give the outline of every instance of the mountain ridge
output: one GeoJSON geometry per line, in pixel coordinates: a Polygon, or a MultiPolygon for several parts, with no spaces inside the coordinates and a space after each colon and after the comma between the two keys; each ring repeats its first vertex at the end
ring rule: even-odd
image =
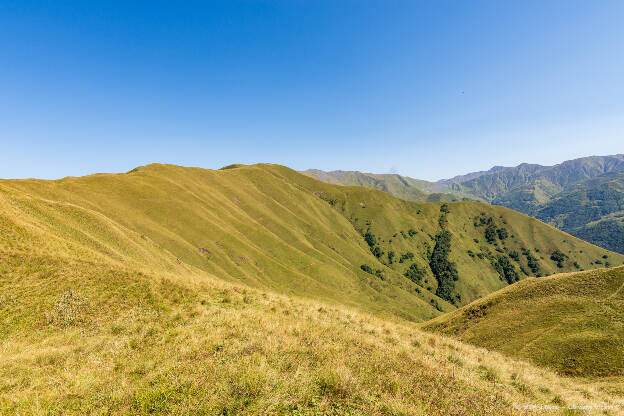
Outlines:
{"type": "MultiPolygon", "coordinates": [[[[581,195],[601,193],[607,180],[616,181],[624,179],[624,153],[607,156],[591,156],[567,161],[551,166],[523,163],[513,167],[502,167],[496,166],[487,171],[474,172],[437,182],[437,189],[427,184],[421,185],[420,190],[425,193],[413,196],[396,185],[391,189],[378,183],[374,187],[362,181],[359,185],[383,189],[398,197],[414,200],[427,200],[433,194],[425,195],[434,189],[440,195],[445,195],[448,200],[473,199],[507,207],[540,219],[558,227],[563,230],[609,249],[624,253],[624,240],[621,236],[624,229],[624,222],[620,216],[621,206],[624,202],[624,195],[617,195],[606,198],[593,200],[603,212],[601,218],[595,218],[595,210],[586,213],[581,225],[568,226],[563,220],[546,214],[556,208],[559,216],[578,216],[584,203],[581,195]],[[571,212],[562,209],[564,198],[570,206],[571,212]],[[579,196],[579,201],[572,201],[575,190],[579,196]]],[[[329,180],[332,172],[321,174],[316,171],[306,171],[310,174],[324,180],[329,180]]],[[[346,181],[335,175],[331,179],[332,183],[341,183],[346,181]]],[[[356,176],[357,172],[341,174],[356,176]]],[[[382,182],[383,176],[377,175],[377,180],[382,182]]]]}
{"type": "Polygon", "coordinates": [[[569,380],[545,369],[438,335],[423,333],[419,324],[525,278],[579,267],[606,269],[594,262],[606,255],[614,264],[624,262],[624,257],[590,245],[537,220],[511,210],[474,201],[414,203],[379,190],[328,184],[278,165],[231,166],[223,171],[153,164],[121,174],[106,174],[56,180],[0,180],[0,348],[0,414],[294,414],[314,415],[461,414],[469,410],[479,414],[506,415],[531,413],[511,406],[529,398],[534,403],[566,405],[588,402],[617,406],[619,397],[594,382],[569,380]]]}

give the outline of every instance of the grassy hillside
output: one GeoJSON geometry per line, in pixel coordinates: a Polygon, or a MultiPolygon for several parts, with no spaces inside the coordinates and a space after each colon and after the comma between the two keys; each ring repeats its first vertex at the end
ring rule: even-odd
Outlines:
{"type": "Polygon", "coordinates": [[[102,174],[56,181],[24,180],[0,181],[0,194],[7,209],[0,214],[6,230],[3,234],[5,243],[21,250],[57,256],[59,249],[46,247],[54,241],[62,241],[71,252],[97,259],[110,257],[120,264],[152,265],[156,271],[172,265],[190,266],[228,281],[360,307],[372,312],[396,315],[412,320],[422,321],[478,298],[526,276],[602,267],[605,254],[613,265],[623,264],[624,257],[590,245],[535,220],[507,209],[474,202],[421,204],[405,201],[375,190],[326,184],[278,165],[238,166],[219,171],[163,165],[149,165],[125,174],[102,174]],[[437,243],[442,233],[448,237],[447,246],[437,243]],[[553,253],[561,253],[562,261],[552,260],[553,253]],[[151,252],[138,243],[148,242],[151,252]],[[432,262],[433,253],[441,254],[432,262]]]}
{"type": "MultiPolygon", "coordinates": [[[[500,249],[504,252],[522,244],[545,253],[552,247],[572,251],[585,263],[605,252],[518,213],[477,203],[411,203],[374,190],[326,184],[277,165],[235,166],[219,171],[150,164],[125,174],[103,174],[54,181],[24,180],[0,182],[0,414],[227,414],[350,415],[391,414],[456,415],[468,411],[481,415],[523,414],[513,404],[538,403],[556,406],[587,403],[615,406],[607,414],[619,414],[618,394],[584,382],[571,382],[541,369],[425,332],[401,318],[422,321],[454,308],[437,294],[438,282],[432,269],[449,278],[455,266],[459,277],[449,293],[466,299],[508,284],[483,253],[500,249]],[[496,230],[491,245],[485,238],[487,228],[496,230]],[[444,249],[442,234],[450,235],[450,246],[444,249]],[[391,262],[387,254],[392,248],[397,254],[391,262]],[[411,251],[414,255],[401,261],[399,256],[411,251]],[[508,235],[501,239],[500,229],[505,227],[508,235]]],[[[559,268],[550,257],[539,260],[541,273],[559,268]]],[[[562,259],[562,268],[572,268],[571,259],[562,259]]],[[[523,254],[515,268],[527,260],[523,254]]]]}
{"type": "Polygon", "coordinates": [[[461,340],[515,357],[530,360],[537,364],[550,367],[565,375],[596,376],[624,376],[624,267],[556,275],[538,279],[527,279],[481,299],[451,313],[437,318],[424,325],[426,329],[456,337],[461,340]]]}
{"type": "Polygon", "coordinates": [[[619,172],[609,172],[577,185],[567,192],[561,193],[538,209],[535,216],[543,221],[547,222],[588,241],[614,251],[624,252],[624,225],[622,221],[624,217],[624,174],[619,172]]]}
{"type": "Polygon", "coordinates": [[[111,258],[119,264],[149,265],[160,271],[163,263],[190,266],[228,281],[243,283],[252,287],[272,288],[286,294],[298,294],[365,308],[374,312],[399,315],[412,320],[423,320],[440,313],[431,303],[433,299],[443,311],[451,308],[428,292],[415,293],[416,285],[391,270],[384,269],[384,280],[360,270],[363,264],[384,268],[372,255],[363,239],[346,218],[317,196],[279,173],[287,168],[264,166],[242,167],[218,171],[151,164],[126,174],[103,174],[52,181],[27,180],[0,181],[0,194],[5,208],[1,213],[4,244],[25,251],[57,256],[60,250],[52,243],[60,240],[70,253],[78,253],[83,258],[111,258]],[[140,243],[150,243],[154,249],[148,252],[140,243]]]}
{"type": "Polygon", "coordinates": [[[448,184],[454,191],[463,193],[528,214],[592,243],[608,249],[624,253],[624,240],[621,233],[624,228],[618,218],[623,212],[624,154],[611,156],[594,156],[567,161],[554,166],[546,166],[522,164],[516,167],[499,169],[494,172],[475,177],[457,178],[455,183],[448,184]]]}
{"type": "Polygon", "coordinates": [[[464,414],[497,415],[531,414],[513,405],[531,403],[559,406],[582,404],[614,406],[607,414],[620,414],[618,397],[590,385],[565,380],[547,371],[436,335],[427,335],[410,324],[387,321],[341,307],[278,295],[213,278],[188,266],[172,264],[170,272],[158,272],[118,264],[114,259],[87,260],[64,253],[62,258],[21,252],[3,247],[0,256],[0,414],[65,415],[229,414],[306,415],[453,415],[464,414]]]}
{"type": "Polygon", "coordinates": [[[347,185],[358,185],[382,190],[404,199],[415,201],[450,201],[464,199],[484,201],[509,208],[537,218],[573,235],[604,248],[624,254],[624,243],[622,218],[624,214],[624,155],[594,156],[567,161],[554,166],[545,166],[524,163],[515,167],[496,166],[489,170],[471,173],[433,183],[398,175],[380,175],[356,172],[308,170],[304,173],[326,182],[347,185]]]}

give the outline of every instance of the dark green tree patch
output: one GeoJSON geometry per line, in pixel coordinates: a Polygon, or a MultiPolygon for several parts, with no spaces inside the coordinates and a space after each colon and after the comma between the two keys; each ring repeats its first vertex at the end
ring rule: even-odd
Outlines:
{"type": "Polygon", "coordinates": [[[364,235],[364,238],[367,244],[371,247],[375,246],[377,242],[376,236],[368,230],[364,235]]]}
{"type": "Polygon", "coordinates": [[[370,266],[366,264],[362,264],[360,267],[363,271],[372,275],[374,275],[382,280],[384,280],[383,271],[379,269],[375,270],[373,270],[370,266]]]}
{"type": "Polygon", "coordinates": [[[381,258],[384,253],[380,248],[379,246],[375,246],[370,248],[370,250],[373,255],[379,259],[380,258],[381,258]]]}
{"type": "Polygon", "coordinates": [[[366,264],[362,264],[360,267],[363,271],[370,274],[374,274],[373,269],[369,266],[366,264]]]}
{"type": "Polygon", "coordinates": [[[566,255],[562,252],[560,250],[556,249],[551,254],[550,259],[556,262],[556,263],[559,268],[563,268],[564,264],[563,263],[568,256],[566,255]]]}
{"type": "Polygon", "coordinates": [[[399,263],[403,263],[404,261],[413,259],[414,257],[414,253],[412,252],[407,252],[403,254],[402,253],[399,259],[399,263]]]}
{"type": "Polygon", "coordinates": [[[497,229],[495,225],[491,222],[486,228],[484,234],[485,237],[487,242],[491,244],[495,242],[496,242],[497,233],[497,229]]]}
{"type": "Polygon", "coordinates": [[[404,276],[408,278],[414,282],[415,283],[419,284],[422,282],[422,278],[426,275],[426,270],[422,268],[419,267],[416,263],[412,263],[405,273],[404,272],[404,276]]]}
{"type": "Polygon", "coordinates": [[[536,274],[537,275],[539,273],[540,269],[539,263],[537,259],[531,254],[530,250],[529,250],[525,248],[521,248],[521,253],[526,257],[527,261],[527,263],[532,273],[536,274]]]}
{"type": "Polygon", "coordinates": [[[431,256],[429,265],[438,283],[436,291],[436,295],[450,302],[455,303],[455,298],[453,292],[455,283],[458,279],[458,273],[456,264],[448,259],[451,247],[451,234],[446,230],[442,230],[435,238],[435,245],[431,256]]]}
{"type": "Polygon", "coordinates": [[[519,276],[514,265],[510,261],[508,257],[503,255],[498,257],[496,261],[492,262],[493,267],[495,268],[498,273],[501,280],[505,280],[509,285],[519,280],[519,276]]]}

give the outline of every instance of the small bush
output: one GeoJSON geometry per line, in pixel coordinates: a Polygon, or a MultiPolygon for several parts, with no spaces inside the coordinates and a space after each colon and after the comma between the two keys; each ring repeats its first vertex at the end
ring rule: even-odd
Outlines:
{"type": "Polygon", "coordinates": [[[366,242],[371,248],[376,245],[377,241],[376,236],[369,231],[368,231],[364,234],[364,238],[366,242]]]}
{"type": "Polygon", "coordinates": [[[483,365],[480,365],[477,369],[478,372],[481,378],[487,381],[496,382],[500,379],[494,369],[491,368],[483,365]]]}
{"type": "Polygon", "coordinates": [[[413,259],[414,257],[414,253],[412,252],[407,252],[403,254],[402,254],[399,259],[399,263],[403,263],[404,261],[413,259]]]}
{"type": "Polygon", "coordinates": [[[563,268],[563,263],[568,256],[564,254],[564,253],[557,249],[551,253],[550,259],[556,262],[556,263],[559,268],[563,268]]]}
{"type": "Polygon", "coordinates": [[[373,269],[369,266],[366,264],[362,264],[360,267],[363,271],[370,274],[374,274],[373,269]]]}
{"type": "Polygon", "coordinates": [[[419,283],[423,280],[422,279],[426,274],[426,270],[422,268],[419,267],[416,263],[412,263],[405,273],[404,272],[404,276],[408,278],[414,282],[415,283],[419,283]]]}

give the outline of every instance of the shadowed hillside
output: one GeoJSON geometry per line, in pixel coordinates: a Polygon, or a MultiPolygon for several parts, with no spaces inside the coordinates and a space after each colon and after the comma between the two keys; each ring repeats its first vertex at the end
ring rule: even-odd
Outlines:
{"type": "Polygon", "coordinates": [[[539,279],[527,279],[427,323],[423,328],[440,333],[454,336],[463,341],[498,351],[510,356],[531,360],[537,364],[547,366],[567,375],[594,376],[624,376],[624,267],[608,269],[557,275],[539,279]]]}

